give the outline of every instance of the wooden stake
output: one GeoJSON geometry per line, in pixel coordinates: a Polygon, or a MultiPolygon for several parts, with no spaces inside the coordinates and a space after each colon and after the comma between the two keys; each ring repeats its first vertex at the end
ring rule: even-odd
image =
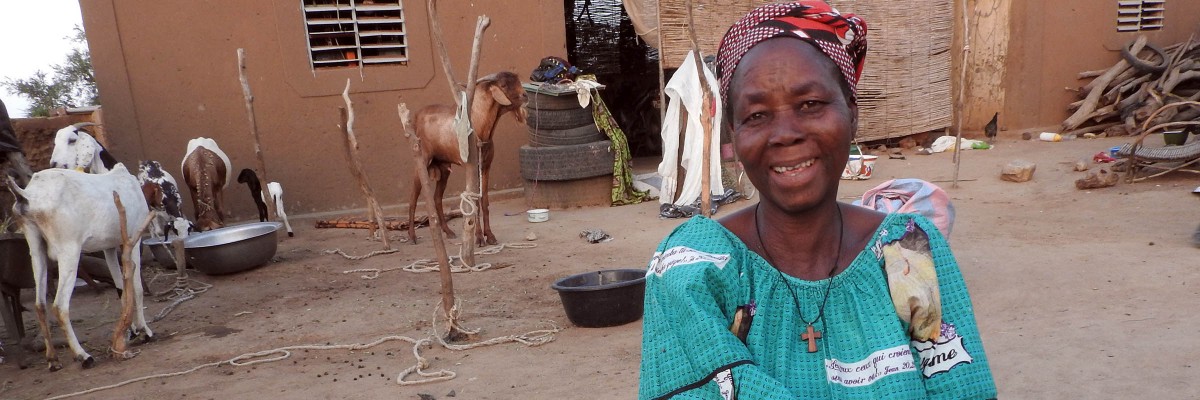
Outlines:
{"type": "Polygon", "coordinates": [[[353,129],[354,114],[351,101],[349,97],[350,80],[347,78],[347,83],[342,95],[347,107],[343,108],[339,107],[342,123],[342,127],[347,139],[347,156],[351,167],[351,171],[357,181],[366,199],[367,205],[368,218],[375,222],[375,226],[369,231],[369,235],[373,237],[378,234],[384,245],[385,249],[391,250],[387,232],[384,226],[384,216],[381,208],[374,195],[367,178],[365,170],[362,165],[358,153],[358,144],[353,129]]]}
{"type": "MultiPolygon", "coordinates": [[[[468,159],[465,166],[467,173],[464,192],[472,197],[472,199],[481,198],[483,190],[488,189],[480,187],[481,176],[480,153],[480,145],[477,134],[473,131],[475,124],[473,120],[472,105],[476,88],[479,58],[483,33],[490,24],[490,19],[486,16],[479,16],[477,22],[468,73],[466,101],[464,114],[468,116],[472,132],[468,138],[468,159]]],[[[461,258],[465,265],[473,267],[475,263],[474,254],[480,227],[481,210],[477,202],[474,214],[464,218],[461,258]]]]}
{"type": "Polygon", "coordinates": [[[461,106],[461,95],[463,85],[455,81],[449,55],[444,42],[441,28],[436,17],[436,0],[428,0],[427,12],[431,26],[434,40],[438,49],[442,64],[443,70],[449,85],[452,96],[456,105],[461,106]]]}
{"type": "MultiPolygon", "coordinates": [[[[434,198],[433,186],[427,168],[429,161],[421,150],[421,143],[410,123],[409,112],[405,104],[398,104],[398,113],[401,120],[404,136],[410,141],[412,153],[417,158],[414,171],[419,179],[425,199],[426,208],[430,221],[429,229],[436,252],[440,278],[443,309],[448,319],[453,317],[452,310],[456,300],[453,287],[453,279],[442,227],[445,222],[437,219],[436,207],[435,202],[441,200],[434,198]]],[[[452,342],[464,339],[467,335],[459,330],[456,324],[450,322],[446,340],[452,342]]]]}
{"type": "MultiPolygon", "coordinates": [[[[255,114],[253,106],[253,97],[246,74],[245,55],[244,49],[238,47],[237,51],[239,72],[239,80],[241,84],[249,121],[251,135],[253,139],[257,165],[257,175],[259,180],[260,191],[259,196],[263,199],[267,206],[268,212],[268,220],[276,219],[277,214],[274,203],[264,192],[268,182],[267,173],[263,153],[261,149],[261,144],[260,137],[257,127],[255,114]]],[[[228,174],[234,174],[234,171],[227,171],[228,174]]]]}
{"type": "MultiPolygon", "coordinates": [[[[692,45],[697,72],[703,94],[700,118],[702,125],[703,144],[702,148],[701,205],[701,215],[708,217],[712,215],[711,204],[712,200],[711,191],[711,166],[712,134],[713,130],[712,121],[715,110],[711,110],[715,104],[714,100],[711,95],[711,89],[707,82],[706,68],[703,62],[699,44],[696,36],[692,0],[687,0],[688,14],[688,25],[690,40],[692,45]]],[[[663,52],[660,48],[660,57],[663,52]]]]}
{"type": "Polygon", "coordinates": [[[963,121],[965,89],[966,81],[966,72],[968,68],[968,61],[970,50],[970,36],[968,7],[967,0],[962,0],[961,3],[963,18],[963,29],[962,60],[960,64],[959,91],[955,104],[956,126],[956,136],[953,159],[955,165],[953,175],[952,188],[958,188],[959,176],[959,172],[961,164],[961,160],[960,156],[962,152],[961,147],[963,121]]]}
{"type": "Polygon", "coordinates": [[[135,238],[139,238],[152,221],[153,214],[148,215],[132,235],[128,232],[126,212],[117,192],[113,191],[113,198],[118,214],[122,241],[120,255],[121,277],[113,277],[114,280],[120,278],[122,279],[124,290],[121,297],[121,309],[120,316],[116,322],[113,331],[111,351],[123,359],[130,359],[135,355],[127,351],[127,343],[125,334],[131,326],[134,309],[134,296],[141,293],[134,293],[134,268],[131,257],[134,246],[135,238]]]}

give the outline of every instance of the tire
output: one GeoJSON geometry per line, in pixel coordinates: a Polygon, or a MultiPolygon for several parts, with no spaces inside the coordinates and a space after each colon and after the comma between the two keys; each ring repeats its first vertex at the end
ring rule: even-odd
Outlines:
{"type": "Polygon", "coordinates": [[[536,111],[529,109],[528,117],[526,122],[529,127],[536,130],[559,130],[576,128],[595,123],[592,113],[592,107],[586,108],[578,108],[574,110],[542,110],[536,111]]]}
{"type": "Polygon", "coordinates": [[[605,140],[577,145],[548,147],[538,147],[522,146],[519,151],[522,178],[533,181],[560,181],[580,179],[612,174],[614,163],[610,141],[605,140]]]}
{"type": "Polygon", "coordinates": [[[1162,50],[1148,43],[1144,46],[1143,50],[1148,49],[1159,57],[1158,65],[1153,65],[1147,61],[1140,59],[1137,55],[1130,53],[1130,48],[1133,43],[1131,41],[1130,45],[1123,47],[1121,53],[1123,58],[1136,70],[1143,73],[1159,73],[1165,71],[1169,61],[1162,50]]]}
{"type": "Polygon", "coordinates": [[[573,93],[563,96],[559,96],[544,94],[533,92],[527,92],[527,100],[525,105],[531,112],[545,110],[578,110],[584,108],[579,105],[578,97],[573,93]]]}
{"type": "Polygon", "coordinates": [[[606,140],[605,134],[601,133],[597,126],[593,123],[581,127],[568,129],[556,130],[541,130],[529,129],[529,143],[531,147],[543,147],[577,145],[606,140]]]}

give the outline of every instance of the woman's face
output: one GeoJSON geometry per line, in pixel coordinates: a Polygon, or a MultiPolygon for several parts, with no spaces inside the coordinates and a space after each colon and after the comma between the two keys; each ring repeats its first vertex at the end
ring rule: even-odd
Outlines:
{"type": "Polygon", "coordinates": [[[857,106],[850,104],[841,90],[842,77],[834,63],[812,45],[795,38],[774,38],[758,44],[743,57],[732,80],[729,97],[735,149],[749,177],[766,201],[786,211],[799,211],[808,209],[827,199],[835,199],[839,180],[849,155],[849,144],[856,129],[857,106]]]}

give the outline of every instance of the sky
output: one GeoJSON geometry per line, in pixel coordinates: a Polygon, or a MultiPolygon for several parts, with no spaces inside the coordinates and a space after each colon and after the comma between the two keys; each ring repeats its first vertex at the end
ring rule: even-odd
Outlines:
{"type": "MultiPolygon", "coordinates": [[[[34,1],[0,0],[0,81],[29,78],[39,69],[52,74],[51,65],[62,63],[72,47],[70,38],[74,25],[82,26],[80,9],[78,0],[40,0],[34,1]]],[[[6,105],[10,116],[15,118],[28,116],[29,102],[0,87],[0,97],[6,105]]]]}

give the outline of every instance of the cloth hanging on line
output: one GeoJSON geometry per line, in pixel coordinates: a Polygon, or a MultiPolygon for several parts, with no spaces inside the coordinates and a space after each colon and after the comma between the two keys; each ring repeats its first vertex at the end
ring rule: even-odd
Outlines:
{"type": "MultiPolygon", "coordinates": [[[[704,138],[700,116],[703,105],[703,94],[698,71],[695,67],[694,51],[689,53],[666,86],[666,95],[670,98],[661,134],[663,145],[663,160],[657,169],[662,178],[660,204],[688,205],[701,196],[702,169],[705,156],[703,149],[704,138]],[[679,143],[680,114],[685,109],[688,115],[683,143],[679,143]],[[681,178],[677,176],[677,168],[680,164],[686,169],[679,198],[673,198],[681,178]]],[[[711,91],[710,96],[714,101],[710,151],[707,156],[709,160],[710,190],[711,195],[719,195],[725,192],[721,177],[720,148],[720,128],[722,121],[722,105],[718,91],[718,82],[710,70],[704,69],[704,76],[711,91]]]]}
{"type": "Polygon", "coordinates": [[[460,156],[462,163],[468,162],[469,156],[469,137],[473,131],[466,108],[467,104],[467,95],[465,91],[460,94],[461,101],[459,102],[455,117],[454,127],[458,140],[460,156]]]}

